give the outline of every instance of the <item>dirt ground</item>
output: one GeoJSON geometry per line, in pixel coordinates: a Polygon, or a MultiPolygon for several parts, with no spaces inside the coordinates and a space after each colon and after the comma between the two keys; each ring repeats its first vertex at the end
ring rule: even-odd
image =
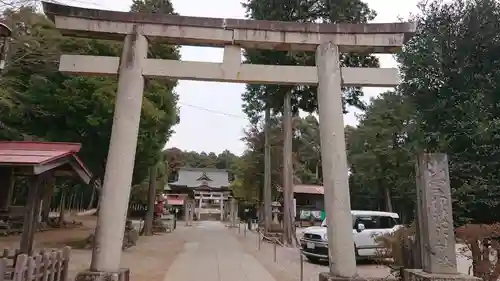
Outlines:
{"type": "MultiPolygon", "coordinates": [[[[162,281],[166,272],[176,257],[183,248],[185,242],[182,233],[185,229],[181,226],[171,233],[160,234],[148,237],[141,236],[136,246],[126,250],[123,253],[121,262],[123,267],[130,268],[132,280],[162,281]]],[[[79,227],[57,229],[36,233],[34,244],[36,249],[47,248],[60,248],[66,245],[71,245],[77,241],[85,239],[90,234],[94,232],[96,221],[96,216],[74,218],[84,224],[79,227]]],[[[91,258],[91,250],[72,249],[68,280],[73,280],[78,272],[89,268],[91,258]]],[[[0,237],[0,249],[9,248],[13,249],[19,247],[20,236],[0,237]]]]}

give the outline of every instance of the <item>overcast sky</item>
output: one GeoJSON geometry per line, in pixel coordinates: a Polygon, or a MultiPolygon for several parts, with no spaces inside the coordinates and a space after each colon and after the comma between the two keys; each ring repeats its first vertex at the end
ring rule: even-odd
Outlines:
{"type": "MultiPolygon", "coordinates": [[[[179,96],[180,116],[180,123],[174,128],[175,132],[166,147],[175,147],[185,150],[212,152],[219,153],[227,149],[238,155],[244,151],[245,147],[244,143],[240,140],[243,136],[243,130],[248,123],[242,110],[242,104],[241,95],[244,91],[245,84],[187,81],[180,81],[175,90],[179,96]]],[[[175,11],[181,15],[207,17],[230,18],[244,18],[244,12],[239,0],[172,0],[175,11]]],[[[401,18],[407,18],[409,14],[417,11],[416,5],[419,0],[365,0],[372,9],[376,10],[378,16],[374,22],[394,22],[401,18]]],[[[216,62],[222,62],[223,49],[215,48],[188,47],[181,47],[182,60],[216,62]]],[[[128,11],[132,0],[66,0],[62,2],[72,5],[112,10],[128,11]]],[[[380,55],[381,67],[397,67],[391,55],[380,55]]],[[[388,89],[381,88],[365,88],[365,101],[388,89]]],[[[355,110],[351,109],[344,119],[346,124],[356,125],[355,110]]]]}

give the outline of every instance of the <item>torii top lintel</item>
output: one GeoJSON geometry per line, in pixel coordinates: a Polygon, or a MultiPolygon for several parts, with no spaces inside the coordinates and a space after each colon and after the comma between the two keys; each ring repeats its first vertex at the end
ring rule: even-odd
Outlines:
{"type": "Polygon", "coordinates": [[[130,34],[134,25],[141,25],[142,33],[149,38],[164,38],[173,44],[221,47],[227,45],[236,44],[243,48],[314,51],[320,43],[330,42],[337,44],[342,52],[391,53],[399,51],[403,44],[408,41],[415,31],[415,24],[411,23],[342,24],[323,24],[235,19],[209,18],[122,12],[82,8],[51,3],[43,2],[44,12],[66,36],[121,40],[125,35],[130,34]]]}

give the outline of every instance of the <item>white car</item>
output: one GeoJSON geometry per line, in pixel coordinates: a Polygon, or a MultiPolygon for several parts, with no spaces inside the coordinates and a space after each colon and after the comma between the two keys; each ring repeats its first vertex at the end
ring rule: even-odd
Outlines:
{"type": "MultiPolygon", "coordinates": [[[[352,224],[355,247],[355,254],[357,259],[369,259],[377,256],[377,249],[380,249],[380,245],[374,240],[376,236],[392,233],[401,227],[398,214],[389,212],[371,211],[351,211],[353,219],[352,224]]],[[[325,219],[321,225],[306,228],[303,232],[303,236],[300,240],[303,254],[312,262],[316,262],[323,259],[328,260],[327,224],[325,219]]]]}

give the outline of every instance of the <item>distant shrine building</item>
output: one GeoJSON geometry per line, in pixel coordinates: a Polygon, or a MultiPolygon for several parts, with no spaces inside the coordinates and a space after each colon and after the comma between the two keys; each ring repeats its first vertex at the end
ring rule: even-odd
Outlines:
{"type": "Polygon", "coordinates": [[[165,190],[168,192],[167,199],[167,204],[172,205],[184,205],[187,198],[194,198],[195,202],[195,207],[194,214],[197,220],[225,220],[229,214],[229,205],[230,191],[229,174],[227,170],[219,169],[183,167],[179,169],[176,181],[169,183],[165,190]]]}

